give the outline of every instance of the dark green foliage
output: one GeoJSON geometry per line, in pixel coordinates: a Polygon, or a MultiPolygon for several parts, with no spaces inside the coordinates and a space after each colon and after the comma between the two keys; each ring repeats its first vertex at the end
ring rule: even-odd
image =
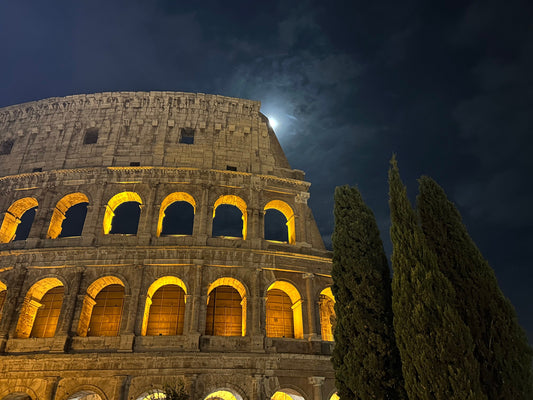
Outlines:
{"type": "Polygon", "coordinates": [[[165,384],[164,389],[166,400],[189,400],[190,397],[185,388],[185,384],[181,379],[173,383],[169,383],[165,384]]]}
{"type": "Polygon", "coordinates": [[[439,270],[436,256],[428,247],[415,213],[408,199],[405,187],[401,181],[395,158],[389,171],[391,222],[391,237],[393,245],[392,265],[394,271],[392,287],[392,303],[394,314],[394,325],[397,343],[400,352],[405,386],[409,399],[448,400],[486,399],[481,390],[478,363],[473,355],[473,342],[469,331],[455,308],[455,293],[449,281],[439,270]]]}
{"type": "Polygon", "coordinates": [[[345,186],[335,188],[335,229],[333,235],[333,264],[332,275],[334,283],[332,289],[336,300],[335,309],[337,318],[334,333],[336,343],[332,359],[335,370],[338,393],[341,400],[366,399],[405,399],[399,354],[396,347],[392,325],[391,293],[389,268],[373,213],[364,203],[358,189],[345,186]]]}
{"type": "Polygon", "coordinates": [[[428,244],[438,257],[440,269],[453,285],[456,293],[456,305],[460,312],[462,318],[469,327],[475,346],[474,355],[479,362],[482,388],[489,399],[524,400],[533,399],[532,366],[532,352],[525,335],[519,324],[513,307],[500,290],[494,273],[468,234],[457,209],[447,198],[443,190],[430,178],[423,176],[420,180],[420,193],[417,199],[417,203],[422,225],[428,244]]]}

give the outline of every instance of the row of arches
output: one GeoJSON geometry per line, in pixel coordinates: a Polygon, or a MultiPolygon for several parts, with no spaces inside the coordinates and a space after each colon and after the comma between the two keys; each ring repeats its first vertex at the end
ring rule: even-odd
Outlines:
{"type": "MultiPolygon", "coordinates": [[[[174,192],[164,198],[159,209],[156,236],[175,235],[192,235],[194,219],[197,208],[197,203],[193,196],[185,192],[174,192]]],[[[136,234],[143,204],[139,193],[126,191],[117,194],[110,198],[106,205],[102,226],[103,234],[136,234]]],[[[81,235],[89,203],[89,199],[84,193],[69,193],[58,201],[53,211],[47,233],[47,238],[69,237],[81,235]]],[[[248,226],[248,213],[246,201],[235,195],[222,195],[213,204],[213,215],[212,236],[232,237],[246,239],[248,226]]],[[[38,206],[37,198],[25,197],[14,202],[6,211],[0,229],[0,243],[7,243],[14,240],[26,240],[38,206]]],[[[265,239],[295,244],[295,217],[293,209],[285,202],[280,200],[272,200],[264,205],[265,218],[264,231],[265,239]]]]}
{"type": "MultiPolygon", "coordinates": [[[[164,276],[154,281],[147,290],[142,319],[140,334],[144,336],[175,336],[184,334],[185,310],[187,301],[190,297],[185,283],[177,276],[164,276]]],[[[120,328],[125,299],[125,286],[123,281],[115,276],[106,276],[98,279],[89,285],[84,295],[82,308],[76,331],[78,336],[119,336],[120,328]]],[[[248,293],[241,281],[231,277],[223,277],[216,280],[209,285],[206,295],[205,335],[218,336],[247,336],[246,318],[247,314],[248,293]]],[[[40,280],[31,286],[25,296],[19,314],[15,334],[16,338],[45,338],[54,336],[61,316],[65,288],[62,281],[54,277],[49,277],[40,280]]],[[[267,288],[265,300],[265,329],[267,337],[303,339],[302,300],[299,292],[294,285],[287,281],[277,280],[267,288]]],[[[334,318],[334,299],[329,286],[320,292],[319,307],[322,340],[332,341],[332,322],[334,318]]],[[[0,282],[0,314],[7,295],[7,286],[0,282]]]]}

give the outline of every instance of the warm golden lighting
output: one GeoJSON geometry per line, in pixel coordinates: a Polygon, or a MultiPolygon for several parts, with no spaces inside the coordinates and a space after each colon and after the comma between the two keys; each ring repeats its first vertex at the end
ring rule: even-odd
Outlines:
{"type": "Polygon", "coordinates": [[[157,237],[160,237],[163,227],[163,222],[165,215],[165,211],[167,207],[176,202],[185,201],[193,206],[194,213],[196,213],[196,203],[193,197],[187,193],[183,192],[176,192],[172,193],[165,198],[161,204],[159,212],[158,222],[157,229],[157,237]]]}
{"type": "MultiPolygon", "coordinates": [[[[21,338],[29,338],[33,328],[39,309],[44,306],[42,300],[47,293],[55,288],[59,288],[63,289],[63,284],[58,278],[45,278],[34,284],[28,291],[26,295],[21,309],[16,331],[16,337],[21,338]]],[[[40,320],[39,323],[45,327],[35,334],[45,334],[50,336],[38,336],[41,337],[48,337],[54,335],[59,315],[59,311],[62,303],[63,291],[56,291],[47,301],[46,311],[42,315],[46,321],[40,320]],[[46,314],[50,308],[54,308],[50,315],[46,314]]]]}
{"type": "Polygon", "coordinates": [[[282,213],[285,217],[287,221],[286,223],[288,230],[288,244],[295,244],[295,220],[294,213],[291,207],[286,203],[280,200],[272,200],[264,206],[264,211],[267,211],[269,209],[274,209],[282,213]]]}
{"type": "MultiPolygon", "coordinates": [[[[109,296],[109,311],[117,311],[118,301],[119,297],[123,300],[124,284],[120,279],[114,276],[107,276],[98,279],[89,286],[87,290],[87,293],[84,299],[77,332],[78,336],[96,336],[93,331],[89,333],[89,328],[92,321],[93,310],[97,303],[97,297],[99,293],[109,286],[113,286],[115,294],[109,296]],[[117,285],[122,287],[122,297],[118,296],[115,296],[118,291],[117,285]]],[[[122,304],[120,304],[120,313],[114,313],[111,319],[109,319],[112,325],[118,329],[117,318],[120,321],[122,310],[122,304]]],[[[101,300],[99,308],[102,304],[104,309],[99,311],[105,311],[108,295],[101,296],[101,300]]],[[[109,333],[110,329],[104,329],[109,333]]],[[[98,319],[101,319],[101,315],[99,315],[98,319]]]]}
{"type": "Polygon", "coordinates": [[[18,200],[13,203],[8,209],[5,214],[2,224],[0,227],[0,243],[7,243],[13,240],[18,226],[20,224],[21,218],[25,212],[39,205],[36,199],[32,197],[27,197],[18,200]]]}
{"type": "Polygon", "coordinates": [[[220,390],[222,391],[217,391],[212,393],[205,398],[204,400],[242,400],[242,397],[240,396],[237,397],[230,392],[228,391],[220,390]]]}
{"type": "Polygon", "coordinates": [[[246,290],[243,284],[239,281],[230,277],[216,279],[209,287],[208,292],[208,303],[206,321],[206,334],[220,336],[246,336],[246,311],[247,305],[246,290]]]}
{"type": "Polygon", "coordinates": [[[72,193],[65,196],[57,203],[53,213],[47,235],[47,239],[48,238],[56,239],[61,233],[63,220],[65,219],[66,213],[69,208],[75,205],[82,203],[88,203],[89,200],[85,194],[81,193],[72,193]]]}
{"type": "Polygon", "coordinates": [[[213,207],[213,219],[216,215],[216,211],[217,207],[223,204],[232,205],[236,207],[241,211],[243,224],[242,231],[242,237],[244,241],[246,239],[247,229],[247,206],[243,199],[237,196],[233,195],[223,195],[218,198],[215,203],[213,207]]]}
{"type": "Polygon", "coordinates": [[[286,325],[278,325],[281,324],[286,324],[286,316],[288,312],[288,306],[279,291],[283,292],[290,300],[290,309],[292,310],[293,334],[292,338],[303,339],[302,301],[298,290],[291,284],[285,281],[276,281],[270,285],[267,291],[267,336],[272,337],[288,337],[279,332],[287,332],[286,325]]]}
{"type": "Polygon", "coordinates": [[[330,398],[330,400],[338,400],[340,399],[337,393],[334,393],[330,398]]]}
{"type": "Polygon", "coordinates": [[[142,200],[138,194],[134,192],[121,192],[112,197],[107,203],[103,221],[103,228],[104,234],[109,234],[111,230],[112,226],[113,217],[115,216],[114,211],[120,204],[128,202],[136,202],[142,205],[142,200]]]}
{"type": "Polygon", "coordinates": [[[185,298],[187,291],[186,287],[182,280],[173,276],[166,276],[156,280],[148,289],[141,331],[141,335],[177,335],[183,333],[185,298]]]}
{"type": "Polygon", "coordinates": [[[119,284],[113,284],[107,286],[101,290],[95,298],[87,334],[89,336],[116,336],[119,334],[124,298],[124,287],[119,284]]]}
{"type": "Polygon", "coordinates": [[[275,392],[274,394],[271,398],[271,400],[303,400],[305,399],[301,396],[291,392],[295,392],[292,390],[290,390],[291,394],[288,394],[282,391],[275,392]]]}
{"type": "Polygon", "coordinates": [[[320,293],[319,302],[320,318],[321,328],[321,332],[322,340],[329,341],[333,341],[333,322],[335,319],[335,314],[334,307],[335,301],[330,286],[320,293]]]}

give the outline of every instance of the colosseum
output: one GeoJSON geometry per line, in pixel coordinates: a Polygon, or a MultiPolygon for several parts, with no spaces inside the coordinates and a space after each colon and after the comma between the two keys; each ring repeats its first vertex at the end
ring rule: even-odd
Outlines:
{"type": "Polygon", "coordinates": [[[193,400],[329,400],[337,398],[331,364],[333,307],[330,252],[326,250],[308,204],[310,183],[305,181],[303,171],[292,169],[258,102],[214,95],[173,92],[118,92],[53,98],[0,108],[0,400],[136,400],[164,398],[164,388],[182,382],[193,400]]]}

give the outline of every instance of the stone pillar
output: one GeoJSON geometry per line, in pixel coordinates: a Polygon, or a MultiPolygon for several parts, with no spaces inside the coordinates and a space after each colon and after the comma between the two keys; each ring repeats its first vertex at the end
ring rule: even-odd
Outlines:
{"type": "Polygon", "coordinates": [[[311,273],[306,273],[303,277],[306,283],[306,296],[307,298],[305,310],[306,322],[306,328],[305,337],[311,340],[317,340],[318,338],[316,327],[316,317],[314,307],[315,301],[313,301],[314,285],[314,281],[315,275],[311,273]]]}
{"type": "Polygon", "coordinates": [[[325,380],[325,377],[319,377],[315,376],[313,377],[309,377],[308,379],[309,383],[313,386],[313,400],[323,400],[322,389],[323,384],[325,380]]]}

